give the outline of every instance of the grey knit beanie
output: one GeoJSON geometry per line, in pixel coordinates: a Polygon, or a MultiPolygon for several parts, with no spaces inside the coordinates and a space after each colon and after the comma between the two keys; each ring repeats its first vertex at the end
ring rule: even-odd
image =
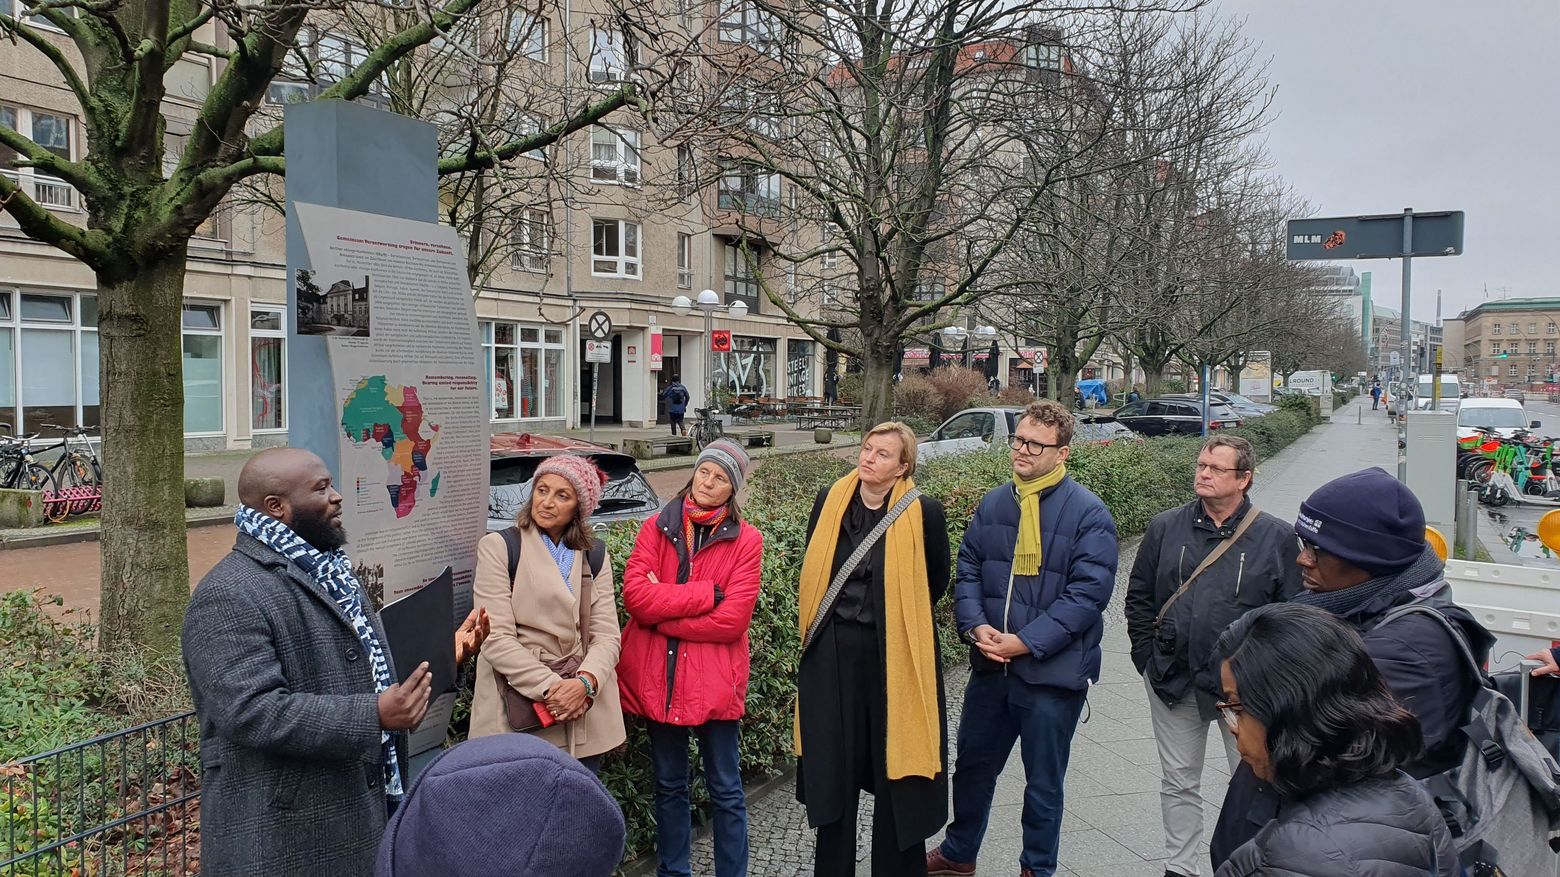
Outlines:
{"type": "Polygon", "coordinates": [[[731,439],[722,438],[709,443],[700,454],[695,463],[695,468],[706,462],[713,462],[722,468],[733,486],[734,493],[743,489],[752,465],[751,459],[744,449],[731,439]]]}

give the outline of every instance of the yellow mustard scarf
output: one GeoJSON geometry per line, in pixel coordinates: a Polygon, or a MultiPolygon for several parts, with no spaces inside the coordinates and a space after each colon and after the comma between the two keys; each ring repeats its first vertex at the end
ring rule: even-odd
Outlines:
{"type": "Polygon", "coordinates": [[[1013,574],[1030,576],[1039,575],[1042,561],[1040,496],[1043,491],[1060,483],[1066,475],[1065,465],[1058,465],[1051,473],[1032,480],[1022,480],[1015,476],[1014,481],[1020,504],[1021,515],[1013,565],[1013,574]]]}
{"type": "MultiPolygon", "coordinates": [[[[933,778],[941,771],[941,708],[937,694],[936,641],[929,602],[923,518],[920,503],[914,501],[884,533],[884,594],[885,678],[887,690],[887,777],[894,780],[912,776],[933,778]]],[[[843,516],[859,485],[858,475],[854,471],[837,481],[830,489],[805,554],[800,583],[800,627],[803,637],[818,612],[830,582],[843,516]]],[[[884,503],[891,509],[914,485],[912,479],[902,478],[884,503]]],[[[793,718],[794,753],[802,756],[799,706],[793,718]]]]}

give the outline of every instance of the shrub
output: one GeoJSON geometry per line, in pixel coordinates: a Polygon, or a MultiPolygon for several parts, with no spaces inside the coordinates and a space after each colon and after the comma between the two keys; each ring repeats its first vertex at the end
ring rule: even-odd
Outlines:
{"type": "Polygon", "coordinates": [[[909,421],[913,419],[923,422],[930,422],[934,425],[941,423],[942,396],[937,386],[927,377],[919,375],[912,375],[904,378],[894,389],[894,416],[902,420],[909,421]]]}
{"type": "Polygon", "coordinates": [[[842,375],[837,384],[837,391],[838,401],[845,403],[860,403],[864,396],[864,374],[860,372],[851,372],[842,375]]]}
{"type": "Polygon", "coordinates": [[[1026,406],[1037,399],[1036,395],[1029,390],[1021,387],[1008,386],[1003,388],[997,396],[998,401],[1004,406],[1026,406]]]}
{"type": "Polygon", "coordinates": [[[934,386],[941,398],[941,406],[938,413],[939,421],[947,419],[963,409],[970,407],[973,401],[988,394],[989,385],[983,373],[977,370],[960,367],[944,367],[933,370],[928,377],[929,382],[934,386]]]}

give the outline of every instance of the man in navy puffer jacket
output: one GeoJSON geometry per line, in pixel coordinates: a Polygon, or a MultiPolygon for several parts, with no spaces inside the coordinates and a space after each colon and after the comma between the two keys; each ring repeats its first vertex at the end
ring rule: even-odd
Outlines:
{"type": "Polygon", "coordinates": [[[1016,741],[1021,739],[1027,786],[1022,820],[1024,848],[1020,864],[1023,877],[1049,877],[1055,873],[1063,805],[1063,780],[1071,743],[1089,686],[1098,678],[1101,661],[1102,614],[1112,595],[1118,559],[1117,532],[1109,511],[1098,497],[1065,475],[1074,420],[1065,407],[1051,400],[1030,404],[1010,441],[1015,480],[986,494],[965,534],[957,560],[955,613],[960,632],[971,644],[972,672],[965,697],[952,778],[954,817],[941,846],[928,854],[928,875],[971,875],[987,825],[996,781],[1016,741]]]}

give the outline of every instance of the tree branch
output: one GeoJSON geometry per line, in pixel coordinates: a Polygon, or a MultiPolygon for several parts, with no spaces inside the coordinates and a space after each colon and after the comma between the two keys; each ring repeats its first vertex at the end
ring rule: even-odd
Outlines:
{"type": "Polygon", "coordinates": [[[29,237],[57,248],[75,257],[95,271],[108,261],[108,252],[101,232],[87,230],[63,221],[22,192],[17,183],[4,175],[0,175],[0,207],[17,221],[23,233],[29,237]]]}

